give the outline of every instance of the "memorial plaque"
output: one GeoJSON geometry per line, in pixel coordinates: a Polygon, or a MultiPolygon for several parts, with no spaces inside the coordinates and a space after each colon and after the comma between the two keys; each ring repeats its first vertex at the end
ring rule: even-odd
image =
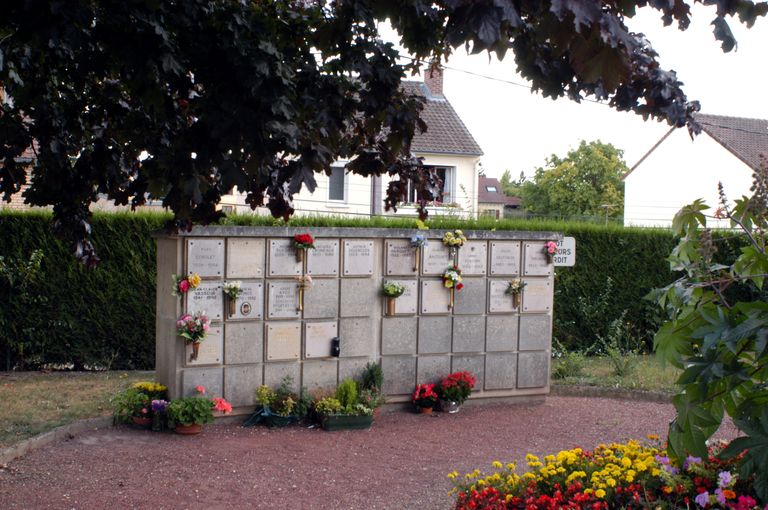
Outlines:
{"type": "Polygon", "coordinates": [[[487,245],[486,241],[467,241],[459,250],[458,265],[464,275],[485,275],[487,270],[487,245]]]}
{"type": "Polygon", "coordinates": [[[287,322],[280,322],[276,323],[269,323],[267,326],[267,360],[290,360],[299,359],[301,347],[301,332],[299,323],[287,322]]]}
{"type": "Polygon", "coordinates": [[[263,282],[247,281],[241,281],[242,294],[238,297],[236,304],[235,314],[227,317],[231,320],[246,319],[259,319],[263,318],[264,300],[263,282]]]}
{"type": "Polygon", "coordinates": [[[298,310],[298,282],[294,281],[272,281],[268,283],[268,312],[267,316],[269,319],[276,318],[297,318],[301,315],[298,310]]]}
{"type": "Polygon", "coordinates": [[[491,257],[490,265],[491,263],[490,275],[505,275],[516,276],[520,275],[520,259],[521,243],[518,241],[493,241],[490,243],[491,257]]]}
{"type": "Polygon", "coordinates": [[[209,278],[222,277],[224,273],[224,243],[223,239],[203,239],[197,238],[187,240],[187,270],[189,274],[196,273],[205,278],[209,278]]]}
{"type": "MultiPolygon", "coordinates": [[[[395,299],[395,314],[398,315],[417,314],[418,293],[418,282],[415,280],[396,280],[388,279],[384,281],[398,283],[405,287],[405,292],[399,297],[395,299]]],[[[383,300],[386,307],[387,298],[385,296],[383,300]]]]}
{"type": "Polygon", "coordinates": [[[551,274],[554,266],[549,260],[545,253],[545,241],[538,242],[526,242],[524,245],[524,276],[547,276],[551,274]]]}
{"type": "Polygon", "coordinates": [[[213,282],[203,281],[196,289],[190,289],[186,296],[186,313],[193,314],[199,312],[203,312],[212,320],[221,320],[223,312],[223,294],[221,282],[213,282]]]}
{"type": "Polygon", "coordinates": [[[444,245],[438,240],[431,240],[429,244],[422,249],[422,275],[442,275],[447,267],[453,264],[453,260],[450,256],[449,248],[444,245]]]}
{"type": "Polygon", "coordinates": [[[324,358],[331,357],[331,343],[332,339],[338,336],[338,329],[337,322],[307,322],[305,325],[305,358],[324,358]]]}
{"type": "Polygon", "coordinates": [[[389,239],[385,241],[386,263],[386,275],[415,275],[416,271],[414,270],[416,254],[416,249],[410,245],[410,239],[389,239]]]}
{"type": "Polygon", "coordinates": [[[338,276],[339,266],[339,241],[336,239],[324,239],[314,241],[315,249],[311,249],[307,250],[307,274],[314,276],[338,276]]]}
{"type": "Polygon", "coordinates": [[[260,278],[264,276],[265,254],[265,240],[252,238],[229,238],[227,241],[227,268],[226,270],[227,278],[260,278]]]}
{"type": "Polygon", "coordinates": [[[374,258],[374,243],[370,240],[344,240],[344,276],[369,276],[373,274],[374,258]]]}
{"type": "MultiPolygon", "coordinates": [[[[489,293],[489,313],[511,313],[516,311],[513,307],[513,296],[505,294],[509,282],[505,280],[490,280],[489,293]]],[[[524,289],[524,292],[528,289],[524,289]]]]}
{"type": "Polygon", "coordinates": [[[421,314],[447,314],[451,311],[448,307],[449,303],[450,295],[449,289],[445,288],[441,280],[421,280],[421,314]]]}
{"type": "Polygon", "coordinates": [[[527,312],[544,312],[552,310],[553,298],[553,287],[551,278],[531,278],[524,280],[527,284],[523,291],[522,300],[522,311],[527,312]]]}
{"type": "Polygon", "coordinates": [[[268,253],[269,257],[268,263],[269,269],[269,276],[298,276],[302,274],[302,264],[296,259],[296,250],[293,246],[293,239],[270,239],[268,243],[269,247],[268,253]]]}
{"type": "Polygon", "coordinates": [[[209,365],[222,363],[223,355],[223,338],[221,326],[211,326],[204,340],[200,343],[197,360],[190,360],[193,350],[192,344],[185,344],[185,358],[187,366],[209,365]]]}

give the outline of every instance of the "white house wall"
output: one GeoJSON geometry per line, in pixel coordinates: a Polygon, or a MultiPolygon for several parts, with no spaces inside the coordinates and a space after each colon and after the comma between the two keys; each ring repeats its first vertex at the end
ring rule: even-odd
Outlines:
{"type": "MultiPolygon", "coordinates": [[[[701,197],[712,208],[705,213],[713,215],[718,206],[718,181],[723,183],[727,197],[732,200],[748,194],[752,181],[752,169],[704,132],[692,141],[686,129],[677,129],[665,140],[632,172],[625,179],[624,226],[670,226],[674,215],[684,206],[701,197]]],[[[727,226],[724,221],[719,226],[727,226]]]]}

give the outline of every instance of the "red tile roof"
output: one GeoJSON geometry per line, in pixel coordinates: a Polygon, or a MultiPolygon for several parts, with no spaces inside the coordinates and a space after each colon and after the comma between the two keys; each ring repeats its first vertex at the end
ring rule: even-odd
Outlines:
{"type": "Polygon", "coordinates": [[[518,197],[511,197],[503,194],[501,184],[498,179],[479,176],[478,187],[478,203],[500,203],[507,206],[518,207],[521,203],[521,199],[518,197]],[[495,187],[496,191],[489,191],[487,187],[495,187]]]}

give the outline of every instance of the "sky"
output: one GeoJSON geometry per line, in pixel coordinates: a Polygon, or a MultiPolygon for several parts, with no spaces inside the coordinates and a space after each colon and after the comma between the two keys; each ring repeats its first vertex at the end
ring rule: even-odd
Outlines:
{"type": "MultiPolygon", "coordinates": [[[[636,114],[616,111],[606,105],[587,102],[575,103],[563,97],[555,101],[532,93],[529,88],[496,81],[467,73],[473,73],[526,85],[527,81],[517,75],[511,51],[502,63],[486,54],[468,55],[460,48],[445,64],[444,93],[484,151],[482,163],[486,176],[498,177],[508,168],[515,179],[522,171],[530,176],[552,154],[564,155],[581,141],[602,140],[624,151],[625,160],[631,168],[670,128],[664,123],[644,120],[636,114]]],[[[715,15],[712,8],[697,4],[692,7],[692,23],[685,32],[678,31],[676,24],[664,27],[658,12],[647,8],[639,10],[636,16],[625,21],[631,30],[645,34],[657,52],[663,68],[675,70],[689,99],[701,101],[702,113],[768,119],[768,103],[765,92],[768,81],[768,60],[765,53],[768,48],[768,19],[760,18],[750,30],[733,18],[729,23],[738,43],[738,49],[724,54],[714,38],[710,24],[715,15]]]]}

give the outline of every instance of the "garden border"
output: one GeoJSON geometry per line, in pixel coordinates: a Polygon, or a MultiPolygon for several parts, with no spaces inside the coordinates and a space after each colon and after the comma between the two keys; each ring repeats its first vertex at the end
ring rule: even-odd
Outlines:
{"type": "Polygon", "coordinates": [[[632,400],[672,404],[673,395],[665,393],[645,390],[638,390],[618,388],[608,388],[597,386],[573,385],[560,385],[555,383],[550,385],[550,396],[580,397],[601,398],[609,398],[623,400],[632,400]]]}

